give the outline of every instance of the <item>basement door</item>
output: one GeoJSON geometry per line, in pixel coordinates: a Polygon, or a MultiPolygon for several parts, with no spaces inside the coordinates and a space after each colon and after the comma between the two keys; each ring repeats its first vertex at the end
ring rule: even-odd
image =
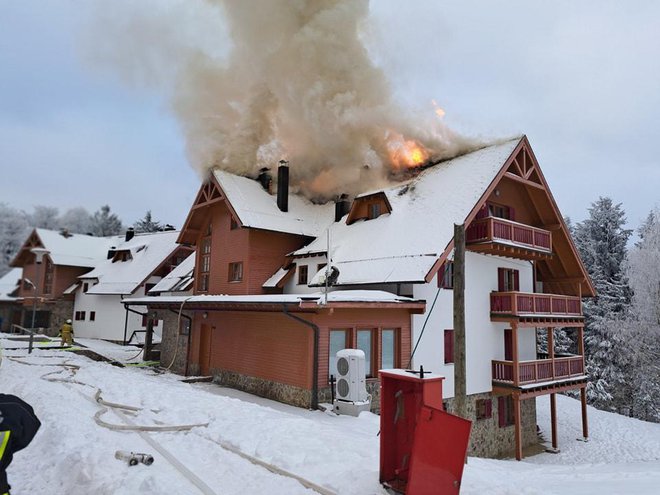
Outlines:
{"type": "Polygon", "coordinates": [[[200,374],[203,376],[208,376],[209,374],[210,359],[211,353],[211,326],[203,323],[200,330],[200,341],[199,354],[200,374]]]}

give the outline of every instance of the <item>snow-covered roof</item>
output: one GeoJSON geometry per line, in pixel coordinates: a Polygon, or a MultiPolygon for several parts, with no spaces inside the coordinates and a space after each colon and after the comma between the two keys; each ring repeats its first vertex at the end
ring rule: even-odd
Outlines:
{"type": "Polygon", "coordinates": [[[98,279],[98,283],[91,287],[86,293],[91,294],[130,294],[154,272],[177,248],[176,240],[178,236],[178,230],[144,234],[137,234],[130,240],[116,244],[116,251],[130,251],[130,259],[126,261],[107,259],[93,270],[79,277],[81,279],[98,279]]]}
{"type": "Polygon", "coordinates": [[[281,268],[262,285],[262,287],[267,288],[277,288],[287,276],[291,274],[292,267],[287,268],[281,268]]]}
{"type": "Polygon", "coordinates": [[[11,301],[15,301],[16,297],[10,295],[15,292],[19,284],[22,277],[22,268],[11,268],[7,273],[0,278],[0,301],[6,302],[11,301]]]}
{"type": "MultiPolygon", "coordinates": [[[[339,269],[338,285],[405,282],[422,282],[453,237],[455,223],[463,223],[519,143],[521,137],[503,143],[487,147],[428,168],[411,180],[383,191],[392,205],[392,212],[371,220],[359,220],[349,226],[344,222],[333,222],[330,227],[330,246],[332,265],[339,269]]],[[[327,237],[324,233],[314,241],[292,254],[305,255],[326,251],[327,237]]],[[[321,273],[310,280],[310,285],[318,284],[321,273]]]]}
{"type": "MultiPolygon", "coordinates": [[[[259,303],[266,304],[299,304],[304,303],[323,304],[325,295],[320,292],[308,294],[286,294],[264,295],[207,295],[185,296],[159,296],[135,298],[126,298],[122,302],[136,304],[180,303],[184,301],[191,304],[198,303],[233,303],[238,304],[242,303],[251,304],[259,303]]],[[[327,303],[424,303],[419,301],[406,297],[393,294],[385,291],[365,290],[338,290],[327,293],[327,303]]]]}
{"type": "Polygon", "coordinates": [[[255,180],[235,175],[215,169],[214,175],[243,226],[247,227],[314,237],[318,236],[334,219],[334,206],[332,202],[321,205],[317,205],[299,195],[289,194],[287,212],[283,212],[278,208],[276,196],[270,194],[255,180]]]}
{"type": "Polygon", "coordinates": [[[193,280],[194,274],[195,260],[196,258],[195,251],[156,284],[149,292],[149,294],[156,294],[164,292],[173,292],[187,290],[193,280]]]}
{"type": "Polygon", "coordinates": [[[97,237],[80,234],[69,234],[66,236],[62,235],[59,231],[37,228],[36,233],[46,249],[49,251],[49,256],[55,265],[73,266],[80,267],[94,267],[107,257],[107,252],[110,247],[116,245],[122,238],[117,236],[113,237],[97,237]]]}

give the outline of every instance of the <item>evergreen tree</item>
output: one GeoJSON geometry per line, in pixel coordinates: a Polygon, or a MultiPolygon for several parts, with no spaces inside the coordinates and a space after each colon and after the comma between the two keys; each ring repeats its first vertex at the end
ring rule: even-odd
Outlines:
{"type": "Polygon", "coordinates": [[[108,205],[104,205],[97,211],[93,214],[91,225],[91,233],[96,236],[105,236],[116,235],[122,232],[123,228],[121,221],[116,214],[110,212],[110,208],[108,205]]]}
{"type": "Polygon", "coordinates": [[[9,269],[9,265],[26,239],[30,231],[29,225],[25,214],[22,212],[10,207],[4,203],[0,203],[0,276],[4,275],[9,269]]]}
{"type": "Polygon", "coordinates": [[[626,222],[625,213],[620,204],[614,204],[610,198],[601,197],[589,208],[589,218],[575,225],[574,232],[576,244],[597,291],[597,296],[584,301],[585,323],[585,356],[589,382],[587,390],[590,401],[600,408],[618,409],[630,394],[631,383],[626,380],[626,370],[630,363],[629,336],[626,335],[627,326],[623,324],[630,303],[631,293],[623,268],[626,257],[626,246],[632,231],[624,228],[626,222]]]}
{"type": "Polygon", "coordinates": [[[137,233],[154,232],[163,230],[161,223],[152,219],[152,215],[150,210],[148,210],[143,218],[135,222],[133,225],[134,228],[137,233]]]}

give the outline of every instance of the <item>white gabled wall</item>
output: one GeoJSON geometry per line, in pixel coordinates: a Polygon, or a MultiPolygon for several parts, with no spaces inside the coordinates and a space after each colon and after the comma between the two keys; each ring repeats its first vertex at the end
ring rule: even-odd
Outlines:
{"type": "MultiPolygon", "coordinates": [[[[492,391],[491,361],[504,359],[504,329],[509,326],[504,323],[494,323],[490,321],[490,292],[498,290],[498,267],[516,269],[520,271],[520,291],[532,293],[533,277],[531,264],[526,261],[479,254],[467,251],[466,255],[465,280],[466,342],[467,394],[473,394],[492,391]]],[[[440,289],[435,307],[428,318],[425,330],[414,357],[413,365],[416,369],[422,364],[425,369],[445,375],[443,394],[446,398],[454,396],[454,373],[453,364],[444,365],[444,329],[453,329],[453,289],[440,289]]],[[[427,300],[427,314],[413,316],[413,348],[419,337],[425,320],[438,290],[436,276],[431,283],[413,286],[414,298],[427,300]]],[[[523,328],[518,331],[519,360],[535,359],[536,338],[534,328],[523,328]]]]}
{"type": "Polygon", "coordinates": [[[311,293],[322,292],[323,288],[319,287],[310,287],[305,284],[298,284],[298,274],[301,266],[307,266],[308,270],[308,283],[318,273],[318,265],[326,263],[326,256],[314,256],[310,257],[303,257],[294,259],[296,265],[293,276],[285,283],[283,290],[283,294],[307,294],[311,293]]]}
{"type": "MultiPolygon", "coordinates": [[[[83,282],[80,286],[75,293],[74,314],[79,311],[85,311],[85,320],[72,320],[74,332],[74,337],[105,339],[103,340],[123,341],[126,318],[126,312],[120,295],[100,295],[83,293],[83,282]],[[95,314],[95,320],[90,322],[90,314],[93,310],[95,314]]],[[[128,312],[128,323],[126,327],[126,338],[128,339],[135,330],[143,330],[147,328],[142,326],[142,317],[134,313],[128,312]]],[[[162,321],[158,320],[158,325],[154,326],[154,340],[159,343],[162,333],[162,321]]],[[[145,297],[145,288],[143,284],[129,297],[145,297]]],[[[150,277],[146,283],[153,284],[159,281],[161,277],[150,277]]],[[[133,307],[136,311],[145,312],[145,307],[133,307]]],[[[139,334],[140,341],[144,341],[144,334],[139,334]]],[[[92,282],[88,282],[90,290],[93,286],[92,282]]]]}

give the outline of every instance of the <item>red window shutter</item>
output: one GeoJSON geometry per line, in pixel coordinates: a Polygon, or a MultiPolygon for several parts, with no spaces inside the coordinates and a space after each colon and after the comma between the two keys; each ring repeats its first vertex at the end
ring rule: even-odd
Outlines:
{"type": "Polygon", "coordinates": [[[485,218],[488,216],[488,208],[487,204],[484,204],[477,213],[476,218],[476,219],[480,219],[485,218]]]}
{"type": "Polygon", "coordinates": [[[444,363],[454,363],[454,333],[452,329],[448,329],[444,331],[444,363]]]}
{"type": "Polygon", "coordinates": [[[512,329],[504,329],[504,336],[505,358],[506,361],[513,361],[512,352],[512,329]]]}
{"type": "Polygon", "coordinates": [[[505,427],[507,422],[506,421],[506,398],[504,397],[498,397],[498,421],[499,427],[505,427]]]}
{"type": "Polygon", "coordinates": [[[498,291],[503,292],[506,290],[506,269],[504,268],[498,268],[498,291]]]}
{"type": "Polygon", "coordinates": [[[519,291],[520,290],[519,279],[519,270],[513,270],[514,280],[514,289],[515,291],[519,291]]]}
{"type": "Polygon", "coordinates": [[[491,399],[487,399],[485,405],[485,417],[487,418],[491,418],[492,416],[492,401],[491,399]]]}

